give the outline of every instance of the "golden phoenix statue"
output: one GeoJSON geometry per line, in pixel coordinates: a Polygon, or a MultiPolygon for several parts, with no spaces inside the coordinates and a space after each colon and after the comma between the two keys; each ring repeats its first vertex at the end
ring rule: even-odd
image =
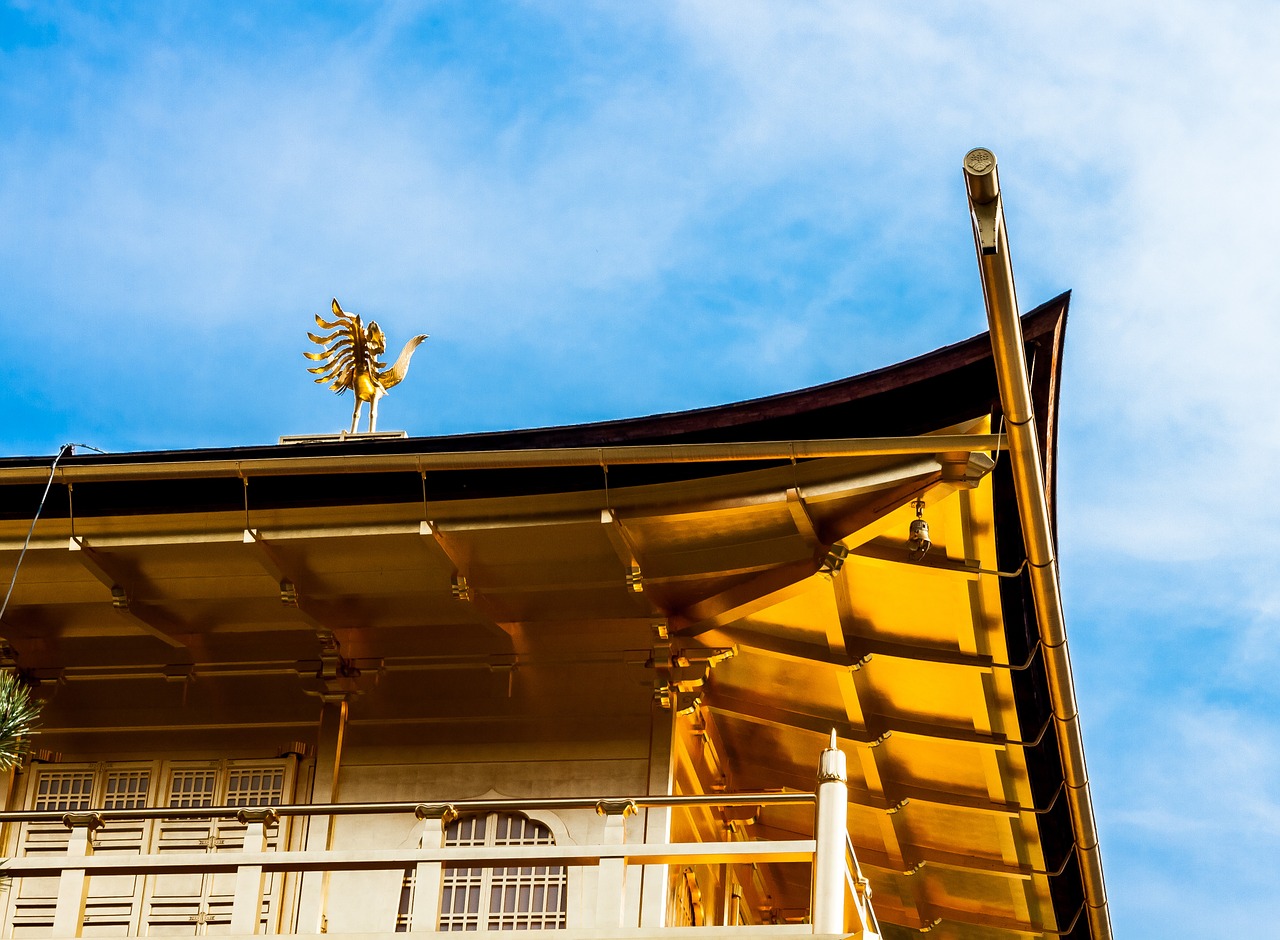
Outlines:
{"type": "Polygon", "coordinates": [[[340,395],[348,389],[354,392],[355,402],[350,433],[355,433],[363,403],[370,403],[368,432],[376,431],[378,400],[406,377],[412,354],[428,336],[422,333],[409,340],[390,369],[378,358],[386,352],[386,336],[376,321],[370,321],[367,327],[363,325],[360,315],[344,312],[335,297],[331,303],[335,320],[331,322],[316,314],[315,321],[322,329],[333,331],[323,336],[308,332],[307,337],[324,348],[319,352],[304,352],[304,357],[322,364],[307,370],[317,375],[316,384],[330,382],[329,388],[340,395]]]}

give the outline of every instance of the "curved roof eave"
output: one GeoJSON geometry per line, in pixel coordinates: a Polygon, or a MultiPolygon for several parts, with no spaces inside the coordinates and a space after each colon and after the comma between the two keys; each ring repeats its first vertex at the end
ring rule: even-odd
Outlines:
{"type": "MultiPolygon", "coordinates": [[[[574,425],[426,437],[308,442],[293,444],[75,455],[64,458],[63,466],[324,455],[328,456],[579,447],[626,444],[703,443],[902,436],[925,433],[999,411],[989,334],[982,333],[965,340],[881,369],[815,386],[744,401],[684,411],[574,425]]],[[[1032,386],[1047,464],[1052,464],[1063,331],[1070,297],[1068,290],[1022,316],[1023,334],[1031,350],[1032,386]]],[[[46,464],[46,458],[17,457],[0,460],[0,470],[46,464]]]]}

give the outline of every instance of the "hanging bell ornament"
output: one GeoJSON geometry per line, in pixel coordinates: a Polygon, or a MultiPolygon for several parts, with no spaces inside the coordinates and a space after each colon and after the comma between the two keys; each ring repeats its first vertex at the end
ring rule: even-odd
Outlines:
{"type": "Polygon", "coordinates": [[[914,504],[917,518],[910,522],[908,543],[911,561],[919,561],[928,552],[931,546],[930,536],[928,523],[923,519],[924,501],[919,499],[914,504]]]}

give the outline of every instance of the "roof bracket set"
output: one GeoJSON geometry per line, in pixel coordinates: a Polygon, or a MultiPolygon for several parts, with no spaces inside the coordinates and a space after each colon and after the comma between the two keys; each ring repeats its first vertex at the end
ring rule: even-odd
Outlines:
{"type": "Polygon", "coordinates": [[[365,692],[370,684],[377,681],[378,669],[366,674],[356,666],[354,661],[343,656],[339,639],[333,632],[322,629],[315,633],[320,645],[319,662],[313,661],[298,664],[298,671],[303,681],[303,690],[306,694],[319,697],[323,702],[337,702],[365,692]],[[311,666],[317,666],[315,673],[309,672],[311,666]]]}
{"type": "Polygon", "coordinates": [[[994,469],[995,461],[989,454],[981,451],[971,452],[948,452],[939,454],[938,458],[942,468],[941,478],[945,482],[969,489],[976,488],[987,475],[994,469]]]}
{"type": "Polygon", "coordinates": [[[703,687],[712,669],[737,654],[738,647],[713,647],[691,646],[672,648],[663,623],[655,631],[654,654],[649,663],[655,670],[655,700],[663,709],[675,708],[679,714],[686,714],[692,711],[701,700],[703,687]]]}

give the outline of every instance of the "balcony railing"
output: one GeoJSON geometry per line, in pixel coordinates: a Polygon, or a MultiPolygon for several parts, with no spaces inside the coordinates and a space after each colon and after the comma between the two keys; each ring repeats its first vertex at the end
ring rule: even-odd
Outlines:
{"type": "MultiPolygon", "coordinates": [[[[3,870],[20,893],[23,878],[57,878],[57,890],[48,937],[82,936],[90,879],[108,876],[234,875],[229,917],[219,926],[224,935],[246,936],[260,932],[265,883],[273,873],[329,873],[365,871],[414,872],[414,889],[407,923],[409,932],[436,932],[445,870],[553,866],[595,868],[595,898],[583,895],[581,920],[591,936],[634,937],[671,932],[660,923],[627,922],[627,881],[639,866],[670,865],[693,866],[788,862],[813,866],[813,890],[810,923],[744,928],[763,933],[805,933],[876,938],[879,934],[866,888],[845,829],[845,781],[821,776],[817,793],[758,793],[578,799],[471,800],[448,803],[377,803],[285,805],[270,807],[145,808],[62,813],[53,811],[0,813],[0,823],[63,824],[71,832],[65,852],[15,858],[4,863],[3,870]],[[815,838],[778,841],[695,843],[626,843],[624,819],[641,808],[764,806],[782,804],[815,804],[815,838]],[[606,818],[601,841],[591,844],[444,846],[445,827],[458,815],[494,812],[535,813],[592,810],[606,818]],[[410,814],[422,822],[419,847],[386,849],[268,850],[269,830],[285,817],[326,818],[410,814]],[[245,827],[242,851],[218,853],[94,854],[95,833],[104,827],[142,820],[236,820],[245,827]]],[[[323,890],[306,888],[320,885],[323,875],[312,875],[299,894],[296,935],[323,932],[323,890]]],[[[390,936],[398,927],[388,922],[363,937],[390,936]]],[[[717,928],[694,928],[704,935],[718,933],[717,928]]]]}

